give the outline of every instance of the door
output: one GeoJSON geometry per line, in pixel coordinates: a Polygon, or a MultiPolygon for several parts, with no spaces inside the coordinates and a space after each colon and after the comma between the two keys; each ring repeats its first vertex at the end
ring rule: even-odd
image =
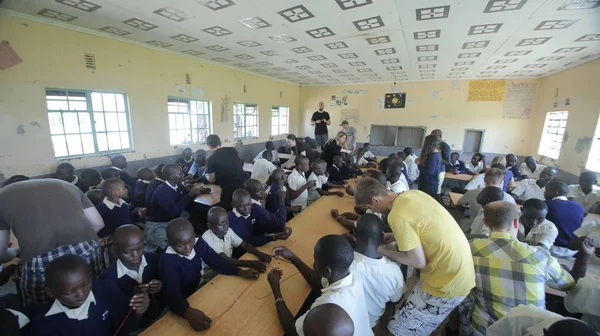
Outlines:
{"type": "Polygon", "coordinates": [[[471,153],[480,152],[482,147],[483,135],[484,131],[480,130],[465,130],[465,134],[463,146],[463,152],[467,153],[471,153]]]}

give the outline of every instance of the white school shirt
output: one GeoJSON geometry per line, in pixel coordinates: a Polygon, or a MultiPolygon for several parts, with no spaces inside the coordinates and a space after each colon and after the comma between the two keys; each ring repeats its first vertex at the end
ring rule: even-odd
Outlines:
{"type": "Polygon", "coordinates": [[[556,322],[564,319],[564,317],[541,308],[531,305],[518,305],[510,310],[506,315],[494,323],[486,329],[486,336],[505,336],[509,335],[522,336],[545,336],[543,331],[556,322]]]}
{"type": "Polygon", "coordinates": [[[364,153],[363,157],[367,159],[374,159],[377,157],[369,150],[364,153]]]}
{"type": "Polygon", "coordinates": [[[471,161],[467,161],[466,163],[465,161],[465,170],[474,173],[478,173],[482,171],[485,167],[484,167],[482,162],[481,161],[475,166],[472,165],[471,161]]]}
{"type": "Polygon", "coordinates": [[[118,204],[116,203],[114,203],[107,198],[109,197],[105,197],[103,200],[103,203],[107,206],[109,210],[113,210],[115,206],[120,208],[123,204],[127,204],[126,203],[123,199],[119,198],[118,204]]]}
{"type": "Polygon", "coordinates": [[[569,191],[567,195],[568,198],[573,198],[574,201],[582,205],[586,211],[589,211],[594,204],[600,200],[600,187],[593,185],[592,187],[592,191],[587,195],[584,194],[579,185],[569,185],[569,191]]]}
{"type": "Polygon", "coordinates": [[[82,305],[76,308],[71,309],[65,306],[57,299],[55,299],[53,304],[45,315],[46,316],[50,316],[58,314],[63,313],[70,319],[79,320],[79,321],[87,319],[90,306],[92,303],[96,303],[95,297],[92,290],[82,305]]]}
{"type": "Polygon", "coordinates": [[[544,196],[545,188],[540,188],[536,183],[537,179],[524,179],[513,189],[512,193],[518,197],[521,200],[525,201],[529,199],[534,198],[544,200],[544,196]]]}
{"type": "Polygon", "coordinates": [[[326,184],[328,181],[328,177],[325,175],[318,176],[313,172],[312,172],[307,181],[315,181],[315,186],[309,189],[308,202],[309,203],[311,203],[315,201],[320,198],[320,194],[318,193],[317,189],[322,189],[322,186],[326,184]]]}
{"type": "Polygon", "coordinates": [[[417,156],[413,154],[409,155],[404,161],[407,167],[407,174],[408,180],[412,181],[416,181],[418,179],[420,170],[419,172],[418,166],[416,163],[417,156]]]}
{"type": "Polygon", "coordinates": [[[537,164],[537,166],[535,170],[535,172],[533,172],[527,167],[526,163],[522,163],[519,167],[519,171],[522,175],[526,175],[528,179],[538,179],[541,173],[546,167],[545,165],[537,164]]]}
{"type": "Polygon", "coordinates": [[[369,162],[364,156],[363,154],[363,156],[359,158],[361,159],[356,159],[355,162],[358,166],[363,166],[369,163],[369,162]]]}
{"type": "MultiPolygon", "coordinates": [[[[369,321],[369,315],[367,311],[365,296],[362,282],[359,278],[355,277],[351,274],[329,286],[327,279],[322,278],[322,294],[315,301],[312,305],[311,309],[324,304],[331,303],[336,304],[346,311],[352,320],[354,325],[354,336],[368,336],[373,335],[369,321]]],[[[308,312],[296,319],[295,326],[299,336],[304,336],[303,324],[308,312]]]]}
{"type": "Polygon", "coordinates": [[[147,262],[145,256],[143,256],[139,267],[137,270],[130,270],[124,265],[120,259],[117,260],[117,278],[119,279],[124,276],[127,276],[141,284],[143,281],[142,279],[144,270],[147,265],[147,262]]]}
{"type": "Polygon", "coordinates": [[[251,178],[260,181],[264,186],[268,180],[271,175],[277,168],[273,163],[263,158],[259,158],[261,159],[256,160],[252,169],[251,178]]]}
{"type": "Polygon", "coordinates": [[[389,190],[397,194],[404,192],[409,190],[408,182],[407,181],[403,174],[399,177],[401,178],[393,184],[390,184],[389,180],[387,183],[388,187],[389,190]]]}
{"type": "MultiPolygon", "coordinates": [[[[280,159],[277,151],[276,150],[272,150],[272,158],[271,162],[275,163],[279,163],[280,161],[280,159]]],[[[259,153],[257,155],[253,160],[253,162],[255,162],[262,158],[263,158],[263,154],[266,150],[267,149],[263,150],[259,153]]]]}
{"type": "Polygon", "coordinates": [[[402,296],[404,288],[403,276],[398,264],[392,261],[385,256],[379,259],[373,259],[354,251],[354,260],[350,267],[350,272],[356,277],[361,279],[363,286],[369,319],[370,327],[374,327],[384,312],[387,302],[398,302],[402,296]]]}
{"type": "MultiPolygon", "coordinates": [[[[480,204],[478,204],[476,199],[478,195],[483,189],[477,189],[469,190],[462,196],[457,205],[464,206],[468,206],[471,214],[471,218],[475,219],[474,218],[482,208],[480,204]]],[[[505,192],[504,191],[504,196],[503,201],[508,203],[516,204],[515,200],[512,196],[505,192]]]]}
{"type": "MultiPolygon", "coordinates": [[[[538,244],[542,244],[545,248],[549,250],[554,244],[555,239],[558,235],[558,230],[553,222],[546,219],[541,223],[535,227],[531,229],[523,241],[529,244],[534,246],[538,244]]],[[[522,225],[519,221],[520,227],[523,227],[523,223],[522,225]]]]}
{"type": "MultiPolygon", "coordinates": [[[[288,185],[291,189],[295,190],[299,189],[307,183],[304,173],[299,173],[295,168],[288,177],[288,185]]],[[[307,206],[308,194],[308,190],[304,190],[296,199],[290,200],[291,206],[301,206],[304,210],[307,206]]]]}
{"type": "MultiPolygon", "coordinates": [[[[218,238],[209,228],[202,236],[202,239],[218,254],[223,253],[230,258],[232,256],[232,252],[234,247],[238,247],[244,242],[232,229],[228,229],[228,230],[223,239],[218,238]]],[[[202,274],[208,274],[211,270],[210,266],[208,266],[203,260],[202,274]]]]}
{"type": "MultiPolygon", "coordinates": [[[[186,256],[178,253],[170,246],[168,246],[164,253],[167,254],[176,254],[180,257],[185,258],[189,260],[193,260],[196,255],[195,249],[192,249],[190,254],[186,256]]],[[[195,238],[195,242],[194,247],[197,242],[199,238],[195,238]]]]}
{"type": "Polygon", "coordinates": [[[479,188],[483,189],[486,185],[485,186],[484,178],[485,174],[479,174],[475,176],[474,176],[472,180],[468,182],[464,189],[467,190],[479,189],[479,188]]]}
{"type": "Polygon", "coordinates": [[[582,225],[578,229],[574,231],[574,233],[577,237],[581,237],[585,236],[588,237],[593,238],[600,242],[600,220],[588,220],[584,219],[582,225]]]}
{"type": "Polygon", "coordinates": [[[581,320],[585,322],[597,332],[600,332],[600,281],[588,275],[583,278],[579,279],[574,289],[567,292],[567,295],[564,300],[564,305],[567,310],[572,313],[579,313],[583,314],[581,320]]]}

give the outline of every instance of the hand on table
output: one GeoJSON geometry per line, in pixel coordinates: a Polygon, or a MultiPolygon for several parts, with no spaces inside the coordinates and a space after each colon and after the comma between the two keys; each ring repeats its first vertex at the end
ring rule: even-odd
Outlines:
{"type": "Polygon", "coordinates": [[[239,276],[246,279],[254,279],[258,278],[259,274],[259,272],[255,269],[244,269],[239,271],[238,276],[239,276]]]}
{"type": "Polygon", "coordinates": [[[264,253],[260,252],[257,256],[260,261],[264,263],[270,263],[272,259],[271,255],[264,253]]]}
{"type": "Polygon", "coordinates": [[[343,197],[344,195],[344,193],[340,191],[336,191],[338,192],[333,193],[339,197],[343,197]]]}
{"type": "Polygon", "coordinates": [[[274,240],[287,240],[292,233],[292,229],[289,227],[285,227],[283,232],[280,232],[273,235],[274,240]]]}
{"type": "Polygon", "coordinates": [[[355,220],[357,216],[355,213],[349,212],[345,212],[340,215],[343,218],[351,220],[355,220]]]}
{"type": "Polygon", "coordinates": [[[333,218],[336,219],[340,216],[339,210],[335,209],[331,209],[330,213],[333,218]]]}
{"type": "Polygon", "coordinates": [[[212,322],[212,320],[201,311],[190,307],[186,309],[184,313],[184,317],[195,331],[200,331],[205,330],[209,328],[212,322]]]}
{"type": "Polygon", "coordinates": [[[253,261],[248,261],[248,267],[258,271],[258,272],[263,273],[266,271],[266,265],[262,262],[258,260],[251,260],[253,261]]]}
{"type": "Polygon", "coordinates": [[[370,207],[366,205],[356,205],[354,208],[355,212],[359,214],[365,214],[367,209],[370,209],[370,207]]]}
{"type": "Polygon", "coordinates": [[[271,254],[276,260],[280,257],[282,257],[287,260],[290,261],[294,258],[295,258],[295,254],[288,249],[289,248],[282,246],[278,246],[280,247],[276,247],[272,250],[271,254]]]}
{"type": "Polygon", "coordinates": [[[270,285],[273,290],[278,290],[280,286],[280,281],[282,277],[283,273],[284,272],[280,269],[281,268],[275,267],[268,273],[267,278],[268,281],[270,285]]]}
{"type": "Polygon", "coordinates": [[[345,189],[347,194],[348,193],[350,196],[354,196],[354,191],[352,187],[353,186],[347,185],[346,185],[345,189]]]}

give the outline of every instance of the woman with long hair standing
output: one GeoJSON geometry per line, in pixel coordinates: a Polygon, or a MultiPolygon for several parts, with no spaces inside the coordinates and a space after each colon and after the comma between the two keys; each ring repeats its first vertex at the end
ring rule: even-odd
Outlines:
{"type": "Polygon", "coordinates": [[[320,158],[327,162],[329,168],[332,164],[333,156],[338,155],[341,153],[346,153],[348,154],[352,152],[344,147],[346,147],[347,137],[346,133],[340,130],[334,138],[327,141],[324,146],[323,151],[320,158]]]}
{"type": "Polygon", "coordinates": [[[437,199],[438,187],[439,180],[438,176],[441,170],[441,156],[439,147],[440,147],[441,138],[436,135],[429,135],[425,138],[420,157],[420,162],[418,166],[420,171],[418,182],[419,190],[423,191],[431,196],[435,199],[437,199]]]}

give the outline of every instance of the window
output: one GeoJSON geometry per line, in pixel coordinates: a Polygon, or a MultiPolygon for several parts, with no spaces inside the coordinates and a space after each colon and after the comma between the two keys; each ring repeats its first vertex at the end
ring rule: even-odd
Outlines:
{"type": "Polygon", "coordinates": [[[168,98],[169,133],[171,145],[177,145],[197,143],[201,143],[205,142],[206,138],[211,132],[210,101],[193,100],[176,98],[168,98]]]}
{"type": "Polygon", "coordinates": [[[386,125],[371,125],[370,142],[373,145],[393,146],[400,147],[413,147],[420,148],[422,145],[424,140],[425,128],[421,127],[398,126],[386,125]]]}
{"type": "Polygon", "coordinates": [[[557,159],[559,156],[563,138],[567,123],[568,111],[560,111],[558,112],[551,112],[547,113],[541,138],[538,153],[540,155],[546,156],[552,159],[557,159]]]}
{"type": "Polygon", "coordinates": [[[600,117],[596,128],[594,136],[592,140],[592,144],[588,155],[588,159],[586,165],[586,169],[597,172],[600,172],[600,117]]]}
{"type": "Polygon", "coordinates": [[[236,139],[257,138],[258,136],[258,110],[256,104],[235,103],[233,104],[234,130],[234,136],[236,139]]]}
{"type": "Polygon", "coordinates": [[[46,96],[51,137],[56,157],[61,158],[115,152],[132,149],[127,100],[126,94],[76,90],[64,90],[46,89],[46,96]]]}
{"type": "Polygon", "coordinates": [[[273,136],[287,134],[288,132],[289,108],[285,106],[272,106],[271,125],[271,135],[273,136]]]}

